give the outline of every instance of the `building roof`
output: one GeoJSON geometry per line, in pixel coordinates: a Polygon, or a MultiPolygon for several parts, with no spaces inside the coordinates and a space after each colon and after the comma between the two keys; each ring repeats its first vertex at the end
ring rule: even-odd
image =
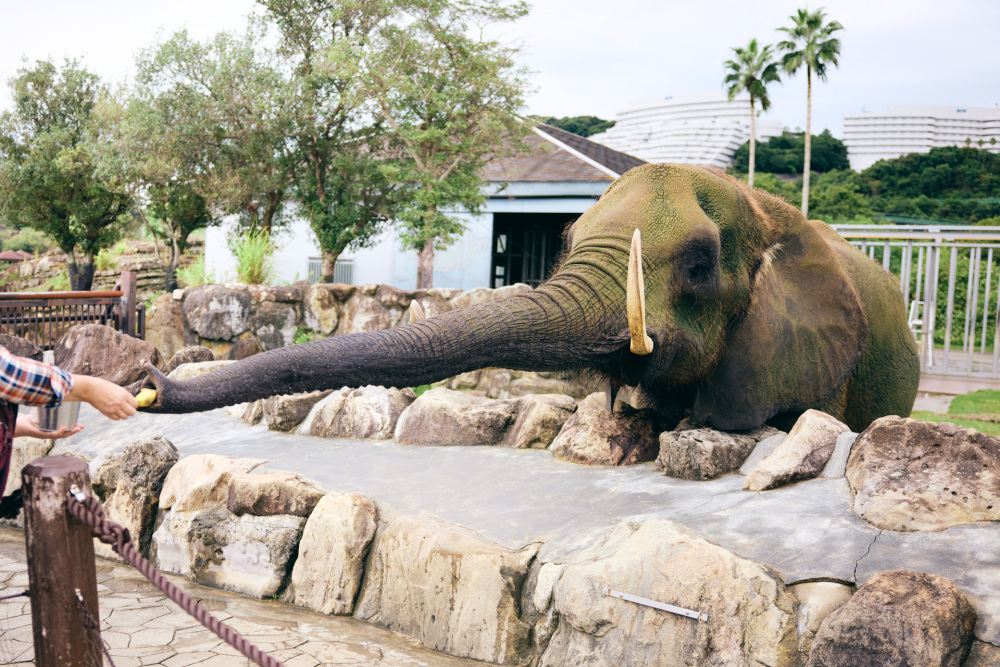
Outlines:
{"type": "Polygon", "coordinates": [[[543,124],[537,124],[534,136],[529,136],[524,142],[529,146],[526,151],[514,156],[492,160],[484,170],[484,178],[489,181],[520,182],[583,182],[610,181],[632,168],[647,163],[643,160],[614,150],[580,136],[543,124]]]}
{"type": "Polygon", "coordinates": [[[33,257],[32,254],[25,251],[13,251],[9,250],[7,251],[0,252],[0,261],[10,261],[19,262],[33,257]]]}

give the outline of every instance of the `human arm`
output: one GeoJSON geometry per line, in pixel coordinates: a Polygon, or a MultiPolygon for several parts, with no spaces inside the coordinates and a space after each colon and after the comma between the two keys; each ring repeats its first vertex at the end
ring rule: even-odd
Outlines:
{"type": "Polygon", "coordinates": [[[89,403],[107,417],[113,420],[125,419],[135,414],[138,406],[136,399],[125,389],[111,382],[95,377],[73,374],[72,379],[72,389],[64,396],[64,400],[81,401],[89,403]]]}
{"type": "Polygon", "coordinates": [[[39,428],[37,421],[23,415],[17,417],[14,432],[14,437],[30,437],[42,439],[59,439],[71,436],[81,431],[85,427],[81,424],[77,424],[71,428],[61,426],[57,431],[44,431],[39,428]]]}

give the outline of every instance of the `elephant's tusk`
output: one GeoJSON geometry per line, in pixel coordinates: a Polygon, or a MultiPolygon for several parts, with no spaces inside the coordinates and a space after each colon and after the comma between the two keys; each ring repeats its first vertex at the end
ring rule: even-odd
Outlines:
{"type": "Polygon", "coordinates": [[[639,355],[649,355],[653,350],[653,342],[647,333],[645,319],[645,289],[642,266],[641,237],[640,231],[636,229],[632,238],[628,268],[627,283],[627,316],[631,339],[630,349],[632,353],[639,355]]]}
{"type": "Polygon", "coordinates": [[[410,324],[422,321],[426,319],[426,315],[422,307],[417,300],[411,302],[409,311],[410,313],[410,324]]]}

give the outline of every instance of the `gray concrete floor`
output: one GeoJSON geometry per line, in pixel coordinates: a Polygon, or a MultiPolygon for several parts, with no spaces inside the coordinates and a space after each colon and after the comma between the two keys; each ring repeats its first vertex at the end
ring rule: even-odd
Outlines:
{"type": "Polygon", "coordinates": [[[487,538],[511,548],[542,541],[540,559],[560,560],[573,550],[586,546],[620,522],[665,518],[684,524],[724,547],[773,567],[788,584],[806,580],[831,580],[862,583],[879,569],[906,568],[947,576],[973,598],[980,613],[977,636],[1000,646],[1000,527],[993,523],[967,524],[936,533],[890,533],[873,528],[853,513],[851,493],[844,478],[812,480],[761,493],[742,491],[743,478],[736,474],[703,483],[666,478],[651,463],[624,468],[589,467],[556,460],[546,450],[513,450],[502,447],[401,446],[389,441],[360,441],[314,438],[267,431],[262,425],[250,426],[219,411],[179,416],[142,414],[125,422],[109,422],[84,405],[80,420],[88,427],[75,437],[58,443],[52,454],[71,453],[89,458],[119,449],[141,437],[158,434],[170,439],[183,456],[199,453],[270,459],[264,469],[295,471],[328,491],[361,493],[375,499],[384,519],[403,514],[426,514],[473,529],[487,538]]]}

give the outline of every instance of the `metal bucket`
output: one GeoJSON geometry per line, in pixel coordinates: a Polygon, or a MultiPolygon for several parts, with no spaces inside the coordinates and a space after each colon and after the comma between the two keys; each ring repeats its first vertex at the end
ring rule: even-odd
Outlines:
{"type": "Polygon", "coordinates": [[[39,406],[37,409],[37,420],[39,425],[39,429],[43,431],[53,432],[64,426],[69,429],[76,425],[79,413],[80,405],[79,401],[65,401],[57,406],[39,406]]]}

